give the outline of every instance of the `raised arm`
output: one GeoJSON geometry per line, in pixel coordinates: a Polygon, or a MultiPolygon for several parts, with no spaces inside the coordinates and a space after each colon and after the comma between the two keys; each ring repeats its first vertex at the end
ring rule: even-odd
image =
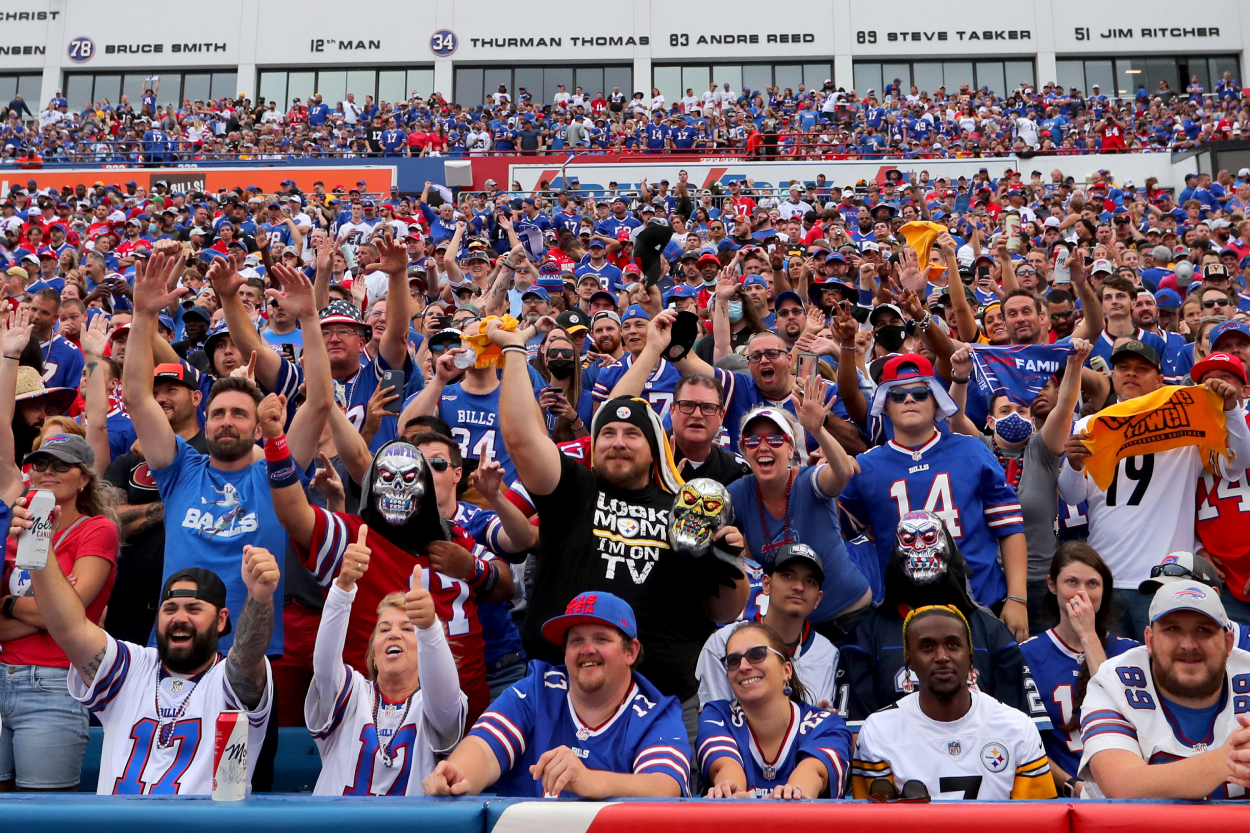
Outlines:
{"type": "Polygon", "coordinates": [[[0,317],[0,349],[4,353],[0,363],[0,497],[10,504],[19,494],[23,484],[19,470],[12,427],[16,406],[15,398],[16,384],[21,355],[30,340],[33,327],[29,319],[29,309],[18,309],[0,317]]]}
{"type": "Polygon", "coordinates": [[[817,483],[825,495],[834,496],[840,493],[855,471],[854,462],[842,447],[825,428],[825,422],[836,399],[831,397],[826,404],[829,390],[829,383],[817,376],[813,390],[805,391],[810,380],[797,378],[791,399],[801,425],[816,441],[824,455],[826,463],[817,473],[817,483]]]}
{"type": "Polygon", "coordinates": [[[386,326],[379,345],[379,354],[392,369],[402,369],[405,365],[413,301],[408,291],[407,274],[407,255],[406,246],[385,236],[376,241],[380,261],[366,266],[365,272],[384,271],[388,278],[388,287],[386,311],[386,326]]]}
{"type": "Polygon", "coordinates": [[[315,306],[319,309],[323,308],[329,304],[329,293],[330,279],[332,275],[332,257],[338,247],[328,236],[318,245],[315,262],[314,299],[315,306]]]}
{"type": "Polygon", "coordinates": [[[513,263],[516,258],[524,258],[522,247],[515,247],[506,255],[498,259],[490,278],[490,287],[484,299],[483,310],[484,317],[504,315],[510,313],[510,304],[508,296],[508,292],[515,270],[513,263]]]}
{"type": "Polygon", "coordinates": [[[1083,338],[1092,342],[1101,336],[1105,326],[1105,321],[1100,302],[1088,279],[1087,267],[1084,261],[1085,251],[1078,248],[1068,260],[1072,282],[1072,286],[1076,289],[1083,310],[1083,318],[1074,331],[1074,336],[1083,338]]]}
{"type": "Polygon", "coordinates": [[[964,345],[951,356],[951,383],[949,392],[959,411],[949,419],[949,424],[954,432],[977,438],[983,435],[966,414],[966,399],[974,368],[971,345],[964,345]]]}
{"type": "Polygon", "coordinates": [[[501,429],[506,447],[522,482],[532,495],[549,495],[558,485],[561,469],[560,451],[548,436],[531,385],[523,336],[502,329],[497,319],[487,323],[487,333],[492,343],[504,348],[499,407],[501,429]]]}
{"type": "Polygon", "coordinates": [[[266,295],[280,300],[288,313],[296,318],[304,335],[302,358],[304,374],[304,401],[293,416],[288,433],[289,447],[297,466],[303,471],[315,459],[323,429],[331,409],[335,407],[333,399],[333,385],[327,351],[321,336],[313,285],[301,270],[278,263],[269,271],[282,289],[266,289],[266,295]]]}
{"type": "Polygon", "coordinates": [[[994,250],[994,258],[1000,270],[1002,288],[1005,293],[1020,287],[1016,278],[1014,263],[1011,259],[1006,240],[1001,237],[994,250]]]}
{"type": "Polygon", "coordinates": [[[499,547],[504,553],[511,554],[523,553],[536,547],[538,543],[538,529],[520,509],[506,498],[503,488],[503,468],[498,462],[492,460],[479,465],[470,478],[471,483],[490,504],[497,515],[501,526],[497,539],[499,547]]]}
{"type": "Polygon", "coordinates": [[[467,229],[467,224],[459,220],[456,224],[456,229],[444,253],[443,262],[449,284],[454,285],[460,284],[463,279],[463,274],[458,265],[457,258],[462,240],[467,229]]]}
{"type": "Polygon", "coordinates": [[[1063,457],[1072,430],[1073,418],[1077,404],[1082,374],[1082,366],[1092,349],[1091,342],[1075,337],[1072,341],[1073,350],[1068,357],[1064,376],[1058,390],[1055,403],[1040,431],[1041,437],[1053,456],[1063,457]]]}
{"type": "Polygon", "coordinates": [[[156,317],[168,304],[188,291],[185,287],[166,292],[166,273],[176,266],[173,260],[157,252],[147,262],[140,261],[136,264],[134,290],[134,313],[122,381],[122,397],[144,451],[145,460],[151,469],[163,469],[172,463],[177,452],[176,436],[163,410],[153,397],[153,340],[156,336],[156,317]]]}
{"type": "Polygon", "coordinates": [[[225,674],[235,694],[246,709],[255,710],[263,700],[269,676],[265,656],[272,634],[275,616],[273,596],[280,579],[280,570],[276,557],[266,549],[249,545],[243,548],[242,577],[248,593],[244,608],[235,625],[233,643],[226,659],[225,674]]]}
{"type": "Polygon", "coordinates": [[[267,391],[276,391],[283,361],[282,357],[262,340],[239,294],[239,290],[247,281],[238,274],[233,258],[215,258],[208,271],[207,276],[217,294],[232,339],[241,356],[255,355],[255,381],[267,391]]]}
{"type": "Polygon", "coordinates": [[[86,437],[96,457],[96,470],[105,471],[112,459],[107,425],[108,405],[108,368],[102,356],[104,347],[108,344],[107,324],[103,315],[97,315],[81,334],[81,344],[86,361],[82,393],[85,399],[86,437]]]}
{"type": "MultiPolygon", "coordinates": [[[[368,444],[347,418],[345,413],[337,407],[332,407],[329,413],[329,423],[331,438],[349,476],[357,483],[363,483],[372,461],[372,456],[368,449],[368,444]]],[[[401,429],[404,422],[400,421],[401,429]]]]}

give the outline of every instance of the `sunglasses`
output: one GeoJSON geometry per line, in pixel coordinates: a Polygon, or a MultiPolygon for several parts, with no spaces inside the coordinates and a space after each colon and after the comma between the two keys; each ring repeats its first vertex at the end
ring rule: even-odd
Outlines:
{"type": "Polygon", "coordinates": [[[780,433],[771,433],[766,435],[754,434],[743,435],[742,442],[744,447],[750,449],[757,449],[763,442],[767,442],[768,446],[772,448],[781,448],[787,440],[786,436],[780,433]]]}
{"type": "Polygon", "coordinates": [[[435,458],[427,458],[427,461],[433,470],[437,472],[445,472],[451,465],[449,461],[443,458],[433,457],[435,458]]]}
{"type": "Polygon", "coordinates": [[[726,671],[731,671],[739,666],[744,656],[753,667],[762,664],[770,651],[778,655],[785,662],[789,661],[787,657],[769,646],[755,646],[744,651],[727,654],[721,659],[726,671]]]}
{"type": "Polygon", "coordinates": [[[673,403],[681,413],[689,415],[694,413],[696,409],[706,416],[712,416],[719,412],[721,407],[718,403],[706,402],[699,402],[691,400],[678,400],[673,403]]]}
{"type": "Polygon", "coordinates": [[[1075,310],[1068,310],[1070,311],[1055,313],[1050,313],[1049,317],[1051,321],[1059,321],[1070,318],[1074,315],[1075,310]]]}
{"type": "Polygon", "coordinates": [[[922,803],[930,801],[930,796],[926,785],[921,781],[912,779],[903,783],[901,791],[892,780],[884,778],[876,778],[869,784],[869,800],[877,803],[894,802],[913,802],[922,803]]]}
{"type": "Polygon", "coordinates": [[[572,348],[552,348],[547,351],[547,360],[574,359],[576,354],[572,348]]]}
{"type": "Polygon", "coordinates": [[[1156,578],[1160,576],[1183,578],[1191,579],[1197,581],[1202,581],[1192,571],[1178,564],[1172,563],[1153,566],[1150,571],[1150,578],[1156,578]]]}
{"type": "Polygon", "coordinates": [[[901,403],[905,401],[909,395],[918,403],[923,402],[928,400],[932,393],[929,387],[923,385],[922,387],[908,388],[895,387],[888,391],[888,396],[890,400],[896,403],[901,403]]]}
{"type": "Polygon", "coordinates": [[[778,310],[776,310],[775,314],[777,318],[794,317],[802,317],[806,315],[806,311],[799,307],[791,307],[778,310]]]}
{"type": "Polygon", "coordinates": [[[73,464],[60,460],[53,459],[48,457],[41,457],[31,463],[31,467],[34,471],[41,472],[45,472],[50,468],[57,473],[67,473],[73,466],[73,464]]]}
{"type": "Polygon", "coordinates": [[[1203,308],[1210,309],[1216,307],[1226,307],[1231,305],[1231,302],[1226,299],[1213,299],[1204,301],[1202,303],[1203,308]]]}

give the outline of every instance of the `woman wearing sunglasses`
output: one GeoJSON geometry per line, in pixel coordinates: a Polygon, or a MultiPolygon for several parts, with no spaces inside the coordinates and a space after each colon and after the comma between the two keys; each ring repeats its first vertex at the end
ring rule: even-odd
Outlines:
{"type": "Polygon", "coordinates": [[[851,734],[838,714],[818,708],[803,701],[805,690],[793,667],[784,640],[774,629],[761,623],[743,623],[729,639],[723,659],[734,699],[709,701],[701,712],[696,746],[702,771],[709,788],[707,798],[768,797],[787,800],[841,796],[850,753],[851,734]]]}
{"type": "Polygon", "coordinates": [[[580,357],[569,335],[563,329],[554,329],[548,332],[538,351],[535,367],[549,385],[539,392],[539,404],[544,413],[548,434],[557,444],[589,436],[588,426],[594,414],[594,401],[590,393],[583,390],[580,357]]]}
{"type": "MultiPolygon", "coordinates": [[[[0,585],[0,683],[9,691],[0,712],[5,731],[0,736],[0,792],[18,790],[63,790],[76,787],[88,738],[88,716],[86,708],[71,697],[67,688],[68,659],[63,651],[41,631],[44,626],[37,601],[32,595],[29,571],[14,568],[20,525],[10,527],[0,585]]],[[[71,580],[93,624],[100,621],[114,583],[119,540],[115,515],[93,466],[95,455],[85,437],[60,433],[45,440],[36,451],[26,455],[32,489],[50,490],[55,497],[51,553],[71,580]]],[[[17,505],[25,507],[27,498],[20,498],[17,505]]]]}

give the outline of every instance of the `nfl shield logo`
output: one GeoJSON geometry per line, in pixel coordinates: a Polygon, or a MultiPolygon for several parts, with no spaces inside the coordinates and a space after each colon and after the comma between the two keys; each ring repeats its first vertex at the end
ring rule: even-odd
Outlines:
{"type": "Polygon", "coordinates": [[[960,740],[949,740],[947,747],[948,754],[954,757],[959,757],[962,751],[960,740]]]}

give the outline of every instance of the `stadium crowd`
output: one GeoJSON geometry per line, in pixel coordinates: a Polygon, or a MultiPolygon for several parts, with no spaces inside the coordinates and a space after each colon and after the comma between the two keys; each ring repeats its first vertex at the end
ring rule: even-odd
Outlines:
{"type": "Polygon", "coordinates": [[[615,195],[475,193],[370,194],[347,188],[190,194],[99,182],[61,191],[15,186],[0,207],[6,312],[0,325],[0,522],[10,530],[0,594],[0,790],[63,790],[77,786],[92,718],[104,727],[99,793],[207,794],[214,777],[210,722],[225,709],[247,713],[252,788],[265,790],[278,726],[307,726],[323,758],[318,795],[712,796],[785,799],[1245,798],[1250,772],[1250,537],[1246,534],[1250,339],[1250,170],[1190,176],[1182,192],[1115,181],[985,170],[971,179],[792,184],[784,198],[734,178],[725,197],[663,182],[615,195]],[[28,489],[52,492],[52,551],[45,569],[17,568],[18,538],[33,525],[28,489]]]}
{"type": "Polygon", "coordinates": [[[325,101],[320,94],[285,102],[246,98],[158,104],[159,81],[134,100],[68,101],[59,91],[36,115],[20,97],[9,103],[0,133],[0,164],[34,165],[59,162],[171,164],[192,161],[345,157],[619,152],[741,154],[749,157],[795,159],[992,157],[1021,152],[1060,155],[1100,152],[1175,151],[1250,135],[1250,99],[1228,71],[1208,90],[1195,76],[1183,91],[1171,89],[1164,80],[1152,92],[1143,86],[1127,97],[1110,90],[1023,85],[1009,91],[971,88],[922,90],[895,80],[880,90],[846,90],[827,80],[820,89],[777,87],[735,90],[727,83],[712,83],[708,90],[686,89],[680,100],[668,101],[660,91],[561,89],[548,102],[521,87],[512,94],[504,86],[481,102],[448,102],[439,92],[392,103],[348,92],[343,101],[325,101]]]}

